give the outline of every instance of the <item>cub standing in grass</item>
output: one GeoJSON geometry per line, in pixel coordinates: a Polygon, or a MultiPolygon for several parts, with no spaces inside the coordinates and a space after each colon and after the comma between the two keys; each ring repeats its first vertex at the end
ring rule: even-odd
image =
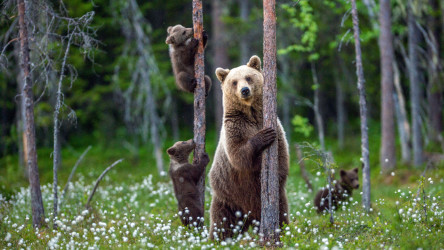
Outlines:
{"type": "MultiPolygon", "coordinates": [[[[352,196],[352,191],[359,188],[358,167],[353,169],[348,171],[341,169],[340,174],[341,179],[335,186],[333,190],[331,191],[332,195],[332,207],[337,210],[339,202],[345,201],[347,198],[352,196]]],[[[323,188],[325,189],[320,190],[315,197],[314,201],[314,205],[318,213],[320,213],[329,208],[328,193],[329,195],[328,188],[323,188]]]]}
{"type": "MultiPolygon", "coordinates": [[[[175,25],[167,28],[168,36],[165,43],[169,45],[169,52],[171,59],[173,70],[178,88],[187,92],[193,93],[196,86],[196,80],[194,76],[194,66],[195,56],[199,42],[193,36],[193,30],[190,28],[186,28],[181,25],[175,25]]],[[[207,75],[205,75],[205,81],[206,97],[208,94],[212,84],[211,78],[207,75]]],[[[203,45],[205,48],[208,37],[205,30],[202,35],[203,39],[203,45]]]]}
{"type": "Polygon", "coordinates": [[[167,150],[170,158],[170,165],[169,174],[173,183],[175,196],[178,202],[179,215],[182,222],[185,226],[189,225],[193,223],[196,227],[201,225],[204,217],[204,212],[200,206],[200,194],[197,187],[198,180],[205,172],[205,167],[209,162],[209,158],[206,153],[200,157],[201,161],[197,164],[190,164],[188,160],[189,155],[195,149],[195,144],[192,139],[185,141],[179,141],[167,150]]]}

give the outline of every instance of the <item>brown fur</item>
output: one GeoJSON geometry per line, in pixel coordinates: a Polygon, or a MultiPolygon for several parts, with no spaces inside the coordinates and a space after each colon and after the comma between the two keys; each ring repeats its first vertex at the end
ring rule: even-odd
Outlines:
{"type": "MultiPolygon", "coordinates": [[[[195,55],[197,51],[198,41],[193,36],[193,30],[190,28],[186,28],[181,25],[175,25],[167,28],[168,35],[166,40],[166,44],[169,44],[169,49],[173,70],[178,88],[187,92],[193,93],[196,86],[196,82],[194,74],[195,73],[194,68],[195,55]]],[[[208,95],[212,84],[211,79],[207,74],[205,80],[206,95],[208,95]]],[[[206,46],[208,36],[205,31],[202,35],[204,47],[206,46]]]]}
{"type": "Polygon", "coordinates": [[[213,192],[210,214],[210,238],[224,239],[233,236],[234,230],[239,221],[244,221],[242,227],[238,226],[237,233],[245,230],[256,221],[260,221],[261,215],[261,188],[260,179],[262,156],[263,150],[267,147],[277,138],[278,142],[279,162],[280,222],[280,227],[284,223],[288,224],[288,205],[285,188],[286,181],[289,169],[289,163],[288,146],[282,126],[278,119],[278,131],[268,128],[263,129],[262,99],[262,91],[264,79],[261,70],[261,61],[257,56],[253,56],[247,64],[230,70],[218,68],[215,73],[222,84],[224,115],[220,137],[210,175],[210,182],[213,192]],[[248,214],[247,219],[235,217],[237,210],[243,215],[248,214]],[[242,95],[243,89],[248,88],[250,93],[242,95]]]}
{"type": "MultiPolygon", "coordinates": [[[[337,183],[332,191],[332,205],[334,209],[337,209],[340,204],[347,199],[352,196],[352,189],[359,189],[358,168],[356,168],[348,171],[340,169],[340,174],[341,178],[339,182],[337,183]]],[[[328,189],[326,188],[319,191],[315,197],[314,201],[314,205],[318,213],[320,213],[329,208],[328,193],[328,189]]]]}
{"type": "Polygon", "coordinates": [[[199,159],[202,159],[200,163],[196,164],[190,164],[188,161],[188,157],[195,147],[193,140],[186,141],[181,141],[177,142],[170,148],[167,151],[170,157],[170,166],[169,173],[173,183],[175,196],[178,202],[179,215],[182,223],[186,226],[196,221],[196,226],[201,226],[201,221],[200,219],[204,217],[204,212],[201,206],[199,205],[200,201],[200,193],[198,192],[197,183],[200,178],[205,172],[205,168],[209,161],[209,155],[205,154],[199,159]]]}

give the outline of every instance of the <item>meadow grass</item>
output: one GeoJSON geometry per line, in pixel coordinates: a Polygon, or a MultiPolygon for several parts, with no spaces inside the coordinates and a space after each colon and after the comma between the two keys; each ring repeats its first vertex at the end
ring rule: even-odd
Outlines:
{"type": "MultiPolygon", "coordinates": [[[[156,173],[155,164],[149,148],[141,148],[136,151],[109,144],[105,145],[94,145],[79,167],[67,196],[61,203],[59,217],[52,221],[51,149],[39,149],[39,160],[43,198],[48,226],[36,231],[31,227],[30,198],[27,183],[17,165],[17,156],[10,156],[0,159],[0,184],[0,248],[15,248],[45,249],[70,248],[76,249],[93,248],[180,248],[184,249],[219,248],[258,248],[261,244],[256,228],[250,228],[248,232],[223,242],[215,242],[208,239],[210,191],[207,187],[205,225],[201,230],[182,227],[177,214],[177,205],[169,178],[156,173]],[[106,167],[119,158],[125,159],[104,178],[95,195],[89,210],[84,207],[95,180],[106,167]],[[52,223],[57,223],[58,229],[52,230],[52,223]]],[[[372,212],[366,213],[362,208],[360,190],[355,191],[350,201],[335,212],[335,223],[330,225],[328,215],[318,215],[313,208],[313,198],[315,194],[308,191],[300,175],[296,160],[292,157],[287,189],[290,223],[281,229],[281,246],[285,248],[293,247],[307,249],[347,248],[376,249],[384,248],[407,249],[444,249],[444,209],[443,205],[444,177],[443,165],[427,170],[425,178],[421,178],[422,169],[413,169],[403,166],[387,176],[380,175],[376,164],[372,164],[372,212]],[[416,197],[418,189],[425,192],[416,197]]],[[[332,149],[338,166],[348,169],[359,166],[359,148],[354,143],[347,144],[344,150],[332,149]]],[[[77,148],[65,147],[62,153],[63,160],[60,172],[60,193],[75,162],[86,146],[77,148]]],[[[308,161],[307,166],[316,191],[327,183],[323,171],[308,161]]],[[[215,144],[208,143],[207,152],[214,152],[215,144]]]]}

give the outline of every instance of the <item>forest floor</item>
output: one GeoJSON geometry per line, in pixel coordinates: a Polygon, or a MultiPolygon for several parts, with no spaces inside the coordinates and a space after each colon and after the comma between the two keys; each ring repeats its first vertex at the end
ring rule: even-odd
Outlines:
{"type": "MultiPolygon", "coordinates": [[[[94,146],[81,163],[66,198],[60,205],[57,230],[52,229],[52,191],[51,149],[39,149],[39,164],[43,198],[48,226],[37,231],[31,228],[30,196],[27,183],[17,166],[17,156],[10,156],[0,159],[0,182],[0,248],[29,248],[34,249],[71,248],[76,249],[91,248],[196,248],[254,248],[259,246],[259,236],[250,228],[246,234],[238,235],[231,240],[222,242],[213,242],[208,239],[209,209],[211,197],[209,188],[206,194],[205,228],[200,231],[182,227],[177,214],[177,205],[173,192],[172,184],[168,177],[157,175],[154,162],[147,149],[136,150],[129,146],[109,145],[105,146],[94,146]],[[85,204],[96,179],[105,168],[119,158],[124,158],[124,161],[111,170],[101,183],[93,199],[90,210],[85,210],[85,204]]],[[[444,249],[444,170],[443,165],[427,170],[425,178],[421,178],[422,169],[412,169],[402,165],[387,176],[380,175],[378,166],[372,167],[372,211],[366,214],[361,206],[361,189],[354,192],[349,205],[341,207],[334,213],[335,223],[330,224],[328,215],[318,215],[312,208],[314,193],[308,192],[295,159],[292,154],[290,173],[287,184],[287,193],[290,209],[290,224],[282,228],[281,239],[284,248],[293,247],[315,249],[321,248],[376,249],[384,248],[407,249],[444,249]],[[425,191],[417,198],[418,189],[425,191]]],[[[62,165],[59,176],[59,197],[72,167],[86,146],[82,148],[64,147],[62,154],[62,165]]],[[[343,150],[333,150],[337,164],[347,169],[359,166],[359,141],[355,140],[343,150]]],[[[325,176],[320,169],[308,163],[307,168],[316,190],[326,185],[325,176]]],[[[214,152],[215,145],[208,143],[207,152],[214,152]]]]}

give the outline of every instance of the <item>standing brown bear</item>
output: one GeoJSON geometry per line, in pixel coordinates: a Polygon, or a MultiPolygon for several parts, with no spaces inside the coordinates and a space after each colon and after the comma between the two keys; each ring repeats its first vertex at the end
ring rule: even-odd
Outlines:
{"type": "MultiPolygon", "coordinates": [[[[358,167],[353,169],[348,171],[341,169],[340,172],[340,180],[335,186],[333,190],[331,191],[332,195],[332,205],[334,209],[337,209],[339,204],[343,201],[352,196],[353,189],[359,189],[358,167]]],[[[320,213],[329,208],[328,193],[329,193],[327,188],[323,188],[325,189],[320,190],[315,197],[314,201],[314,205],[318,213],[320,213]]]]}
{"type": "Polygon", "coordinates": [[[200,159],[202,161],[197,164],[190,164],[188,160],[189,155],[195,149],[195,144],[192,139],[187,141],[181,141],[177,142],[171,147],[167,151],[170,157],[170,166],[169,173],[173,183],[175,196],[178,202],[179,215],[182,222],[185,226],[189,225],[193,223],[196,226],[200,226],[204,216],[204,212],[200,205],[200,194],[197,187],[197,184],[200,178],[205,172],[205,168],[209,161],[209,156],[205,153],[200,159]]]}
{"type": "MultiPolygon", "coordinates": [[[[195,72],[194,69],[195,54],[196,54],[199,42],[193,36],[193,32],[192,28],[186,28],[181,25],[175,25],[167,28],[168,35],[165,43],[169,45],[169,52],[171,59],[173,70],[178,88],[187,92],[193,93],[196,86],[195,72]]],[[[205,84],[206,94],[207,96],[212,84],[211,79],[208,75],[205,75],[205,84]]],[[[203,41],[203,45],[205,48],[208,38],[206,32],[202,33],[203,41]]]]}
{"type": "Polygon", "coordinates": [[[210,238],[222,240],[233,236],[234,232],[244,232],[252,223],[261,219],[261,184],[260,179],[261,171],[262,153],[274,140],[278,139],[279,168],[278,166],[280,200],[279,204],[280,214],[280,227],[284,223],[288,224],[288,206],[285,187],[289,169],[289,163],[288,146],[282,126],[279,120],[277,131],[270,128],[263,128],[263,90],[264,80],[261,70],[261,62],[258,56],[252,56],[248,64],[230,70],[218,68],[216,74],[222,85],[224,115],[219,141],[210,173],[210,181],[213,192],[210,214],[210,238]],[[247,214],[247,218],[239,218],[247,214]]]}

